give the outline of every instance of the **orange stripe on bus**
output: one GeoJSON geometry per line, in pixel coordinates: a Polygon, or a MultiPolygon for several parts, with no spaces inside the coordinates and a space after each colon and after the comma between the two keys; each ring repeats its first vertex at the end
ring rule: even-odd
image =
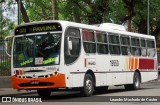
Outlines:
{"type": "Polygon", "coordinates": [[[129,69],[131,69],[131,58],[129,58],[129,69]]]}
{"type": "Polygon", "coordinates": [[[135,69],[138,69],[138,58],[135,58],[135,69]]]}
{"type": "Polygon", "coordinates": [[[135,61],[134,57],[132,58],[131,69],[133,70],[135,66],[135,61]]]}

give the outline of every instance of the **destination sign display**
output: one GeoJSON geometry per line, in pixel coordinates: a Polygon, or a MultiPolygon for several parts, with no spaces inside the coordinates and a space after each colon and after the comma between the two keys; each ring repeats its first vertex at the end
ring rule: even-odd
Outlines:
{"type": "Polygon", "coordinates": [[[31,24],[33,25],[20,26],[15,29],[15,35],[27,34],[34,33],[43,32],[58,31],[62,31],[62,28],[60,24],[56,23],[46,23],[42,24],[33,24],[35,25],[31,24]]]}

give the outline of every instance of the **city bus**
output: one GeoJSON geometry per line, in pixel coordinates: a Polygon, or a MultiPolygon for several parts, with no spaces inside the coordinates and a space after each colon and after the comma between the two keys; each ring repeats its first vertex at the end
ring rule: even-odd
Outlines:
{"type": "Polygon", "coordinates": [[[49,97],[52,91],[61,90],[79,90],[83,96],[91,96],[94,91],[101,91],[106,92],[109,86],[115,86],[124,85],[125,90],[135,90],[139,89],[141,83],[157,79],[158,78],[157,61],[156,44],[154,36],[139,34],[137,33],[127,32],[122,26],[109,23],[104,23],[97,25],[88,25],[80,23],[65,21],[51,20],[53,21],[44,21],[28,23],[18,26],[15,30],[13,38],[11,56],[11,67],[12,85],[14,89],[23,90],[36,90],[40,97],[49,97]]]}

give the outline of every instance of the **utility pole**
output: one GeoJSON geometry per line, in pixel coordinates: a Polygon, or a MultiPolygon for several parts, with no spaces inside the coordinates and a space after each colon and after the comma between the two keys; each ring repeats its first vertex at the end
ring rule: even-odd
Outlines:
{"type": "Polygon", "coordinates": [[[18,25],[20,25],[20,23],[21,19],[19,18],[21,18],[20,14],[21,16],[21,5],[20,0],[18,0],[18,25]]]}
{"type": "Polygon", "coordinates": [[[0,20],[0,35],[2,39],[3,31],[2,33],[3,27],[3,23],[2,25],[3,19],[3,9],[2,11],[3,7],[3,2],[1,2],[1,7],[0,11],[1,15],[0,20]]]}
{"type": "Polygon", "coordinates": [[[57,0],[52,0],[52,10],[53,16],[53,20],[58,20],[58,9],[57,0]]]}
{"type": "Polygon", "coordinates": [[[147,13],[148,13],[147,18],[147,32],[148,36],[150,33],[150,29],[149,16],[149,10],[150,4],[149,6],[150,1],[149,3],[150,0],[148,0],[148,5],[147,10],[148,8],[147,13]]]}

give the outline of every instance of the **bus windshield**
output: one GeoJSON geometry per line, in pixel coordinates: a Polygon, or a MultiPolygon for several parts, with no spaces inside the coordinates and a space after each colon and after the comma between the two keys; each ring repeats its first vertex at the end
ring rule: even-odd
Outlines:
{"type": "Polygon", "coordinates": [[[53,33],[55,34],[35,35],[27,36],[25,35],[21,37],[16,37],[14,41],[13,54],[13,63],[14,67],[27,67],[44,66],[55,65],[59,64],[60,49],[61,37],[61,33],[53,33]]]}

